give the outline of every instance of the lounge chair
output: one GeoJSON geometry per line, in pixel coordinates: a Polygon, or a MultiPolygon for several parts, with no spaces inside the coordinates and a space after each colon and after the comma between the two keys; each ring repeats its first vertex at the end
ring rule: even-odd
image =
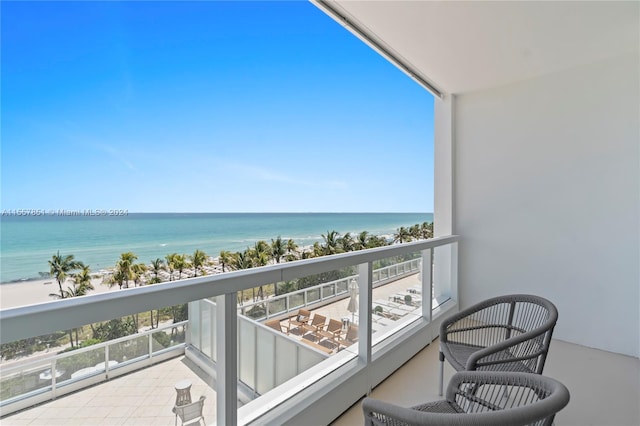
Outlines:
{"type": "Polygon", "coordinates": [[[314,314],[312,321],[301,326],[305,331],[309,333],[313,333],[313,336],[319,341],[319,333],[325,326],[326,321],[326,317],[322,315],[318,314],[314,314]]]}
{"type": "Polygon", "coordinates": [[[284,332],[284,331],[281,325],[280,320],[276,319],[272,320],[270,320],[264,323],[264,325],[280,332],[284,332]]]}
{"type": "Polygon", "coordinates": [[[489,371],[467,371],[454,374],[448,385],[445,400],[431,402],[409,408],[400,407],[394,404],[366,397],[362,403],[365,419],[365,426],[400,425],[415,426],[419,425],[494,426],[522,426],[526,425],[547,426],[552,425],[556,413],[566,406],[570,398],[568,389],[559,382],[550,378],[530,373],[499,372],[489,371]]]}
{"type": "Polygon", "coordinates": [[[294,316],[290,317],[287,326],[287,335],[293,330],[297,330],[295,329],[301,330],[301,327],[309,321],[311,314],[309,310],[303,309],[299,309],[298,314],[294,316]]]}
{"type": "Polygon", "coordinates": [[[175,405],[172,411],[176,414],[175,425],[177,426],[177,422],[178,416],[181,420],[181,424],[183,425],[186,423],[192,424],[195,420],[199,425],[201,420],[206,426],[206,423],[203,414],[203,408],[204,404],[205,396],[201,396],[199,400],[186,405],[175,405]]]}
{"type": "Polygon", "coordinates": [[[353,344],[358,341],[358,330],[357,326],[353,325],[350,325],[347,331],[346,335],[344,339],[339,338],[337,341],[340,346],[347,347],[353,344]]]}
{"type": "Polygon", "coordinates": [[[488,370],[493,371],[510,371],[542,374],[552,335],[558,316],[557,308],[549,301],[541,297],[530,295],[506,295],[486,300],[461,311],[442,321],[440,328],[440,375],[439,394],[442,395],[444,362],[446,358],[456,371],[488,370]]]}
{"type": "Polygon", "coordinates": [[[334,319],[330,319],[328,324],[326,330],[320,330],[318,333],[320,336],[325,338],[331,341],[331,342],[335,347],[339,346],[337,339],[341,337],[342,331],[342,322],[334,319]]]}

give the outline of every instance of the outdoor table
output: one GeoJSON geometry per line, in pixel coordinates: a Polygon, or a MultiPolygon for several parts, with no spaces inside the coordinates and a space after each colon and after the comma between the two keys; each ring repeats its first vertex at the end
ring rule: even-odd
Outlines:
{"type": "Polygon", "coordinates": [[[176,383],[175,388],[177,393],[175,405],[178,406],[190,404],[192,402],[191,399],[190,389],[192,385],[191,381],[187,380],[183,380],[176,383]]]}
{"type": "Polygon", "coordinates": [[[347,330],[351,322],[351,319],[348,317],[343,317],[341,318],[343,329],[346,330],[347,330]]]}

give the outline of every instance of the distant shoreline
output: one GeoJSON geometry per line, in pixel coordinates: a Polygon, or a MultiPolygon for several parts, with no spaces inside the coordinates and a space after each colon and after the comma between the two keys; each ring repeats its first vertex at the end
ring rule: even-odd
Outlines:
{"type": "Polygon", "coordinates": [[[268,241],[279,236],[285,240],[292,239],[300,246],[308,246],[316,242],[322,243],[321,236],[332,229],[343,235],[348,232],[354,235],[366,229],[371,235],[392,235],[399,227],[434,221],[431,213],[248,213],[132,213],[127,216],[114,217],[106,216],[74,216],[2,217],[2,250],[0,254],[0,285],[19,284],[46,279],[43,273],[48,272],[48,260],[57,252],[63,255],[71,254],[95,271],[113,268],[121,253],[130,251],[136,254],[140,262],[149,263],[156,258],[164,259],[170,253],[190,254],[197,250],[202,250],[210,256],[216,256],[223,250],[235,252],[244,250],[260,240],[268,241]]]}

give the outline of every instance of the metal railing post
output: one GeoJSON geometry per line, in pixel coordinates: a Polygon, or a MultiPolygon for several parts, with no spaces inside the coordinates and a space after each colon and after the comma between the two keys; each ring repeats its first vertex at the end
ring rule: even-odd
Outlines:
{"type": "MultiPolygon", "coordinates": [[[[149,365],[153,364],[152,363],[152,356],[153,352],[152,341],[152,331],[150,331],[148,335],[148,347],[149,365]]],[[[185,338],[187,333],[185,331],[185,338]]]]}
{"type": "Polygon", "coordinates": [[[216,368],[217,378],[216,396],[217,424],[233,426],[237,425],[237,330],[237,322],[235,296],[233,292],[216,297],[216,336],[217,344],[216,348],[217,356],[216,368]]]}
{"type": "MultiPolygon", "coordinates": [[[[372,351],[371,347],[372,337],[371,313],[372,307],[372,263],[369,262],[358,265],[359,300],[358,343],[358,355],[364,361],[368,368],[371,362],[371,355],[372,351]]],[[[370,392],[371,386],[367,378],[367,393],[370,392]]]]}
{"type": "Polygon", "coordinates": [[[105,376],[108,381],[109,378],[108,372],[109,356],[109,349],[110,345],[106,345],[105,348],[105,376]]]}
{"type": "Polygon", "coordinates": [[[51,363],[51,367],[52,385],[52,399],[56,399],[56,385],[57,383],[56,358],[54,358],[51,363]]]}

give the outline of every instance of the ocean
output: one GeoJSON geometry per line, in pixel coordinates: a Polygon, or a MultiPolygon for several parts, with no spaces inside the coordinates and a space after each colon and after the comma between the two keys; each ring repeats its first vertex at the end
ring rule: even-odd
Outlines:
{"type": "Polygon", "coordinates": [[[59,251],[61,255],[73,254],[75,258],[90,266],[93,272],[112,267],[123,252],[132,251],[138,256],[138,261],[147,263],[156,258],[162,258],[171,253],[191,254],[197,249],[205,251],[208,255],[216,257],[221,250],[241,251],[261,240],[269,241],[279,236],[286,240],[291,238],[300,246],[312,245],[316,241],[322,241],[321,235],[333,230],[343,234],[347,232],[355,234],[365,230],[372,234],[390,236],[401,226],[409,226],[433,221],[433,213],[130,213],[124,216],[4,216],[0,218],[0,283],[39,278],[39,272],[48,272],[48,260],[59,251]]]}

